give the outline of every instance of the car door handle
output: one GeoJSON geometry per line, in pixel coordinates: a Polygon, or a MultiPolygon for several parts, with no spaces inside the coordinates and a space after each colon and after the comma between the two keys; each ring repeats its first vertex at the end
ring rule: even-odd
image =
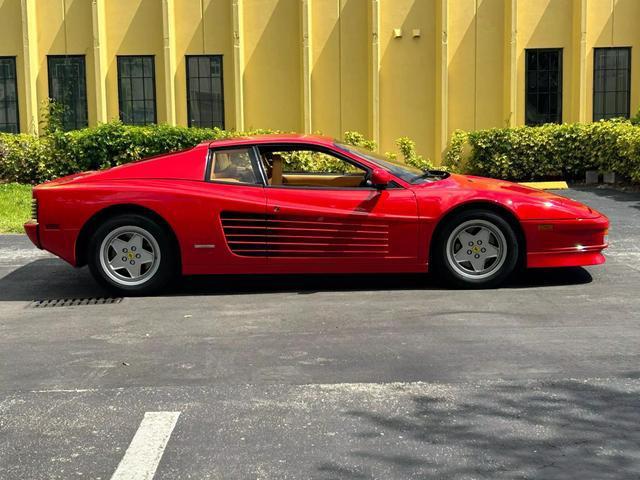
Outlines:
{"type": "Polygon", "coordinates": [[[280,207],[277,206],[273,208],[274,213],[278,213],[280,211],[280,207]]]}

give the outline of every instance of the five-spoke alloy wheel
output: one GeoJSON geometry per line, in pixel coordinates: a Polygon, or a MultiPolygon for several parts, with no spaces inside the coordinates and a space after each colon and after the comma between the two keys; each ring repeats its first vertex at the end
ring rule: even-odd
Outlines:
{"type": "Polygon", "coordinates": [[[508,221],[499,214],[485,210],[475,209],[461,212],[446,221],[435,240],[432,258],[438,273],[445,277],[448,282],[463,287],[490,287],[498,285],[512,273],[518,263],[519,247],[517,236],[508,221]]]}
{"type": "Polygon", "coordinates": [[[105,286],[120,293],[133,294],[145,294],[157,290],[166,285],[175,272],[176,258],[169,237],[164,229],[154,221],[144,216],[132,214],[111,218],[99,226],[89,244],[89,266],[94,277],[105,286]]]}
{"type": "Polygon", "coordinates": [[[104,239],[100,247],[101,255],[101,265],[105,273],[115,282],[126,285],[138,285],[144,283],[146,279],[153,276],[159,267],[161,260],[160,248],[155,238],[147,231],[142,228],[134,226],[124,226],[116,229],[104,239]]]}

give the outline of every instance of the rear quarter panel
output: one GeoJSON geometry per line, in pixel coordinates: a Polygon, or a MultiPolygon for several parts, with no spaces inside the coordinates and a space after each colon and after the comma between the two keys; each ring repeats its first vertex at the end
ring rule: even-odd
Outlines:
{"type": "Polygon", "coordinates": [[[227,265],[237,263],[237,259],[226,249],[218,218],[219,211],[226,208],[254,213],[264,211],[266,202],[263,187],[246,187],[208,183],[203,181],[146,179],[142,180],[115,180],[72,185],[61,185],[55,188],[39,191],[40,216],[41,220],[40,237],[42,247],[74,265],[77,264],[76,245],[80,231],[93,216],[110,207],[133,205],[151,210],[163,218],[176,234],[181,253],[183,273],[195,273],[206,272],[207,266],[212,264],[227,265]],[[210,249],[193,248],[201,244],[214,244],[218,248],[210,249]]]}

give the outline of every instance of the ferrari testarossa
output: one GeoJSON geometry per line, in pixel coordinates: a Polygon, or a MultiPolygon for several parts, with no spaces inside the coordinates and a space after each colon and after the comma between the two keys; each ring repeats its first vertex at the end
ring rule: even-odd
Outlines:
{"type": "Polygon", "coordinates": [[[31,242],[78,267],[87,264],[98,282],[122,294],[144,294],[158,290],[178,275],[223,274],[434,272],[438,277],[460,287],[496,287],[519,267],[559,267],[603,264],[602,250],[607,247],[608,219],[599,212],[567,198],[505,181],[433,171],[426,172],[391,161],[380,155],[319,136],[291,135],[267,135],[206,142],[190,149],[100,171],[80,173],[44,183],[33,189],[33,219],[24,225],[31,242]]]}

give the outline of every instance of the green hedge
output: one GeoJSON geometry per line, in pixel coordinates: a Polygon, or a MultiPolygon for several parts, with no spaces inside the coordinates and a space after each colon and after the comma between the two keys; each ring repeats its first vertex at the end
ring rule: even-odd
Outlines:
{"type": "MultiPolygon", "coordinates": [[[[231,137],[235,133],[217,129],[204,129],[166,126],[167,125],[128,126],[118,122],[111,122],[94,127],[66,132],[56,131],[48,132],[41,137],[25,134],[0,134],[0,180],[9,182],[30,183],[36,184],[54,178],[82,171],[100,169],[118,165],[149,156],[175,151],[191,147],[206,140],[231,137]]],[[[245,134],[270,133],[266,130],[255,130],[245,134]]]]}
{"type": "Polygon", "coordinates": [[[538,180],[550,178],[582,179],[586,170],[614,171],[635,182],[640,181],[640,127],[622,119],[585,124],[550,124],[538,127],[523,127],[482,130],[471,132],[456,131],[451,140],[444,162],[450,169],[461,172],[512,180],[538,180]]]}
{"type": "MultiPolygon", "coordinates": [[[[536,180],[556,178],[574,179],[583,178],[585,170],[614,171],[636,182],[640,182],[640,126],[627,121],[604,121],[591,124],[570,124],[483,130],[471,132],[454,132],[443,164],[450,170],[512,180],[536,180]]],[[[49,131],[41,137],[24,134],[0,134],[0,182],[40,183],[53,178],[86,170],[106,168],[149,156],[187,148],[209,139],[229,138],[239,133],[216,129],[202,129],[156,125],[141,127],[124,125],[118,121],[71,132],[49,131]]],[[[407,163],[425,169],[432,168],[431,162],[416,153],[414,141],[404,137],[396,141],[401,158],[407,163]]],[[[371,149],[377,146],[358,132],[345,132],[345,142],[371,149]]],[[[291,158],[302,165],[315,160],[306,157],[291,158]]],[[[255,130],[244,134],[272,133],[268,130],[255,130]]],[[[396,157],[396,153],[386,153],[391,160],[396,157]]]]}
{"type": "MultiPolygon", "coordinates": [[[[263,129],[240,133],[218,129],[205,129],[167,126],[168,125],[128,126],[117,121],[75,131],[63,132],[55,128],[46,128],[43,136],[21,134],[0,134],[0,181],[36,184],[54,178],[82,171],[107,168],[150,156],[185,149],[206,141],[241,135],[276,133],[275,131],[263,129]]],[[[401,156],[408,163],[427,168],[431,163],[415,153],[415,142],[403,137],[397,141],[401,156]]],[[[347,143],[372,150],[376,148],[376,144],[357,132],[346,132],[343,139],[347,143]]],[[[309,155],[297,154],[288,159],[291,168],[309,166],[327,161],[309,155]]]]}

